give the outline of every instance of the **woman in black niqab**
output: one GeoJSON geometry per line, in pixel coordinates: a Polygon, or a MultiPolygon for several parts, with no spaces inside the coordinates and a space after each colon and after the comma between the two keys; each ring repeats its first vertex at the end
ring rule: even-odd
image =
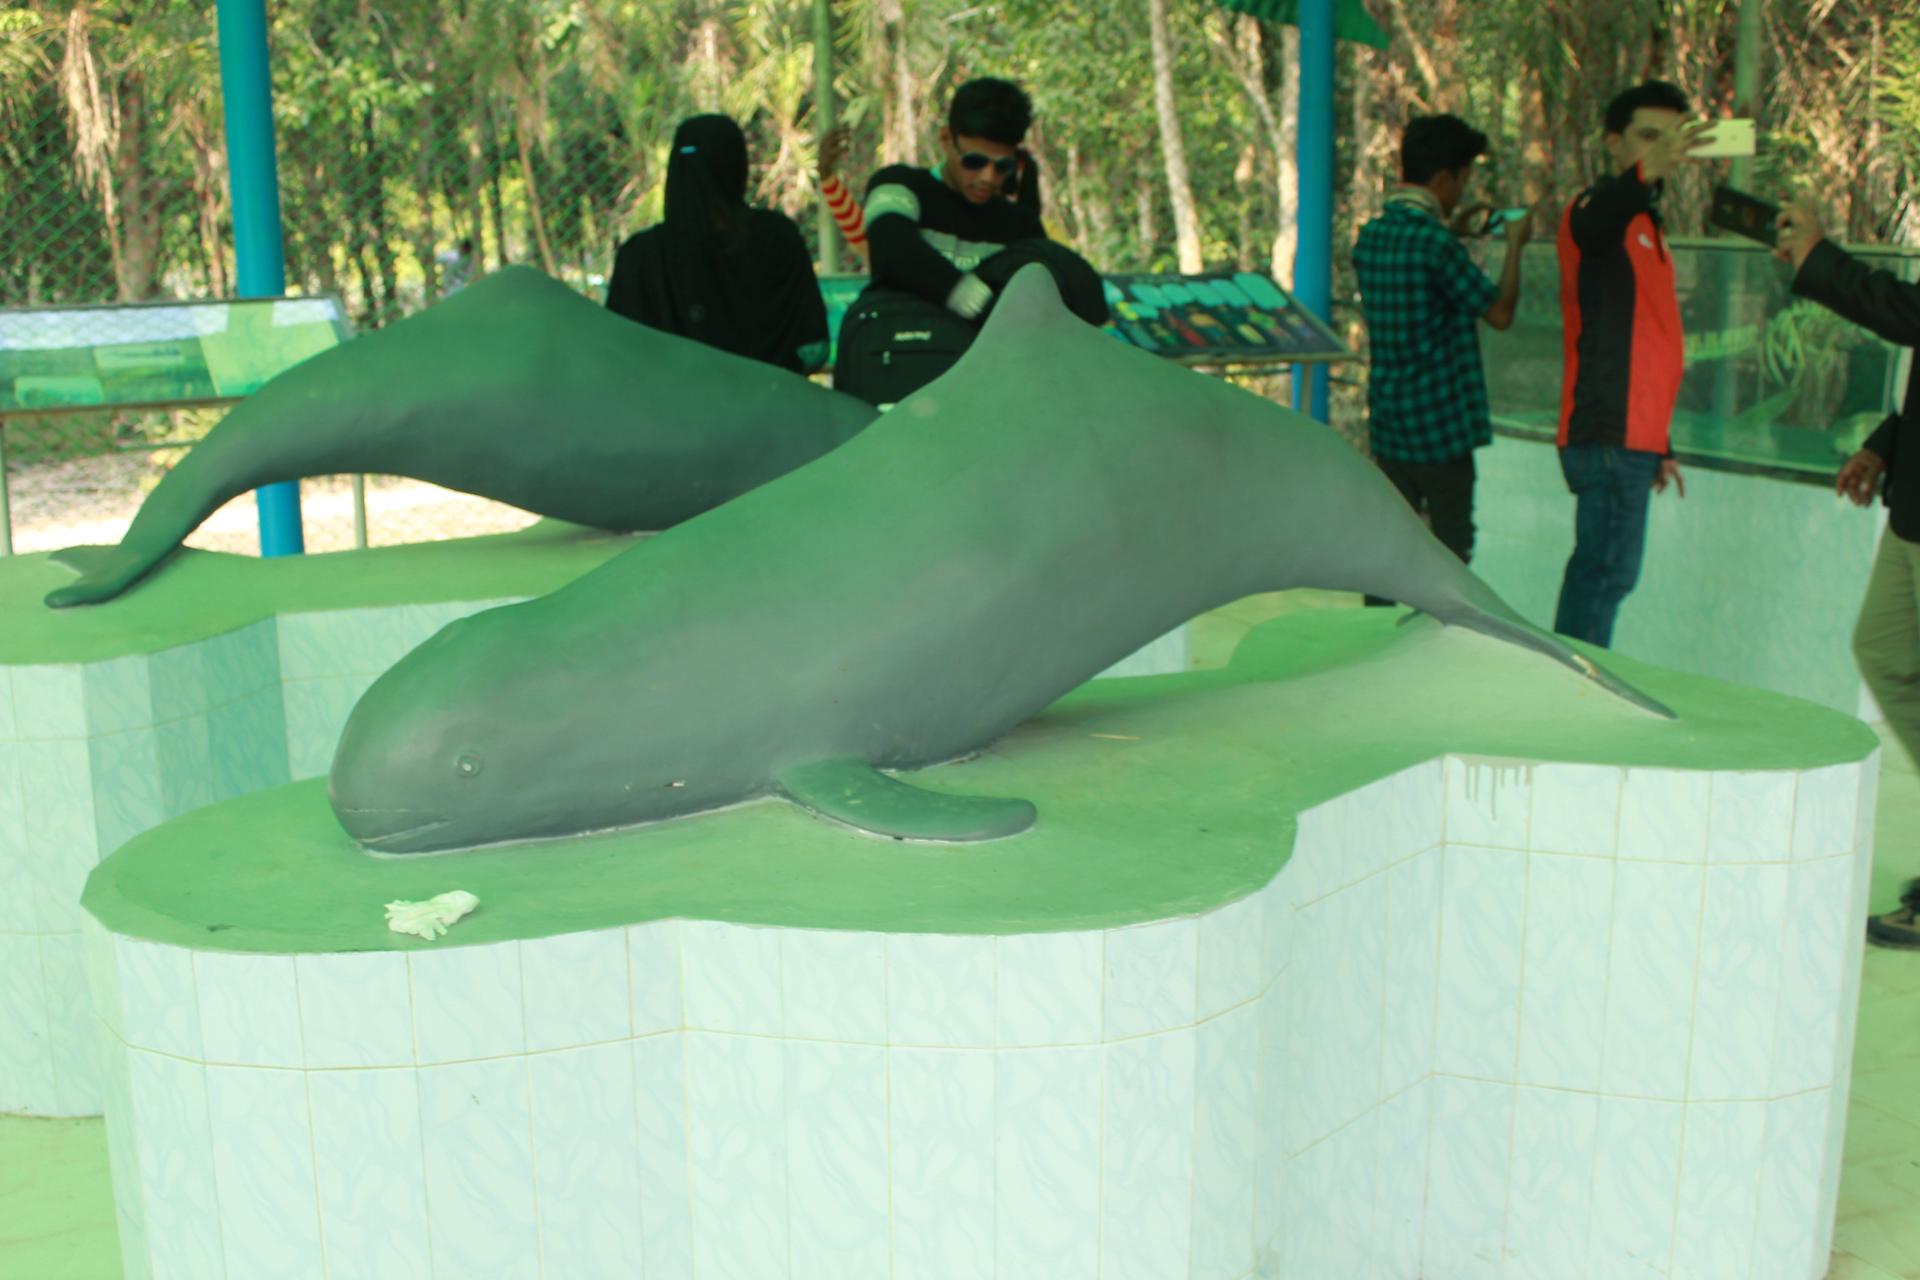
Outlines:
{"type": "Polygon", "coordinates": [[[744,203],[749,169],[745,138],[737,123],[723,115],[701,115],[684,120],[676,131],[668,164],[664,222],[630,238],[617,252],[607,300],[609,309],[641,323],[739,355],[804,373],[824,365],[828,335],[826,313],[805,243],[792,220],[777,212],[753,208],[744,203]]]}

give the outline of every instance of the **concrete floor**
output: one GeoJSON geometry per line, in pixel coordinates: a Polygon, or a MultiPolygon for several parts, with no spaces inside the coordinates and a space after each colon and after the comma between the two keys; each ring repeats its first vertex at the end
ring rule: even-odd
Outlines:
{"type": "MultiPolygon", "coordinates": [[[[1868,948],[1866,953],[1842,1187],[1830,1280],[1920,1280],[1920,953],[1868,948]]],[[[0,1115],[0,1276],[25,1280],[107,1280],[120,1274],[103,1120],[37,1120],[0,1115]]],[[[1896,745],[1887,744],[1879,793],[1873,902],[1877,911],[1893,906],[1901,883],[1920,872],[1920,775],[1896,745]]],[[[1352,605],[1354,597],[1334,593],[1296,592],[1280,596],[1258,596],[1195,621],[1194,665],[1221,666],[1247,629],[1283,611],[1352,605]]]]}

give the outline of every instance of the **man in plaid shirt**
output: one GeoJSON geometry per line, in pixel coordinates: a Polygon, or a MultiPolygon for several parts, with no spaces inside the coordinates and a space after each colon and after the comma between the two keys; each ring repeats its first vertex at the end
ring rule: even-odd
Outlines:
{"type": "Polygon", "coordinates": [[[1487,137],[1453,115],[1416,116],[1406,127],[1401,147],[1402,183],[1389,195],[1384,211],[1360,230],[1353,255],[1370,347],[1368,398],[1371,452],[1377,464],[1415,510],[1426,516],[1440,541],[1466,562],[1473,549],[1474,449],[1491,442],[1491,424],[1476,325],[1481,320],[1500,330],[1510,326],[1518,298],[1521,251],[1530,234],[1529,219],[1506,223],[1507,252],[1498,285],[1479,269],[1461,241],[1464,234],[1485,234],[1489,221],[1486,207],[1459,208],[1476,160],[1487,151],[1487,137]]]}

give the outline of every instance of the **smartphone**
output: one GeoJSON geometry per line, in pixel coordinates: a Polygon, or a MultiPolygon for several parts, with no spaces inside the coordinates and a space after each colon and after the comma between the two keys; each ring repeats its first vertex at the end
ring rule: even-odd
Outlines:
{"type": "Polygon", "coordinates": [[[1756,151],[1756,125],[1753,119],[1729,119],[1716,122],[1701,144],[1692,149],[1688,154],[1697,158],[1732,158],[1753,156],[1756,151]]]}
{"type": "Polygon", "coordinates": [[[1713,189],[1708,217],[1710,224],[1770,246],[1777,243],[1777,222],[1781,207],[1728,186],[1720,185],[1713,189]]]}
{"type": "Polygon", "coordinates": [[[1509,224],[1523,221],[1529,217],[1532,211],[1525,207],[1513,207],[1493,210],[1488,216],[1486,227],[1486,234],[1493,234],[1509,224]]]}

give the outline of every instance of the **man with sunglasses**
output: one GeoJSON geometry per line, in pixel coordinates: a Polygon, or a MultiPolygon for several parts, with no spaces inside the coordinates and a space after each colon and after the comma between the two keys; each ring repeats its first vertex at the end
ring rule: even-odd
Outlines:
{"type": "Polygon", "coordinates": [[[969,320],[978,318],[992,300],[992,289],[973,272],[980,263],[1013,242],[1046,237],[1022,144],[1033,114],[1027,93],[1008,81],[983,77],[961,85],[952,99],[947,123],[939,132],[943,161],[933,170],[898,164],[881,169],[869,180],[864,208],[873,283],[907,292],[969,320]]]}

